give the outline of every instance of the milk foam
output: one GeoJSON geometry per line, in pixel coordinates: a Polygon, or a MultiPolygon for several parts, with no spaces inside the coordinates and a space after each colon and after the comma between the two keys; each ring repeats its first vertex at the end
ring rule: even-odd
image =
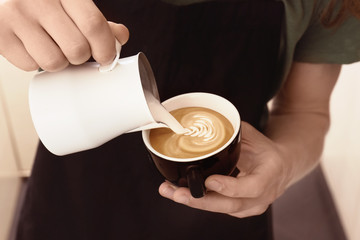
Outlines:
{"type": "Polygon", "coordinates": [[[152,129],[150,135],[151,143],[154,148],[161,153],[167,156],[179,158],[188,158],[200,156],[207,154],[216,150],[225,144],[231,137],[234,131],[230,122],[222,115],[212,110],[205,108],[191,107],[176,110],[170,113],[179,121],[186,131],[184,134],[176,134],[168,129],[152,129]]]}

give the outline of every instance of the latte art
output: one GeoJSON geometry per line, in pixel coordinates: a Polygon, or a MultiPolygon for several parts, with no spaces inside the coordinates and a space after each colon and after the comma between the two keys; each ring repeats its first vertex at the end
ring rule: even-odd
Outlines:
{"type": "Polygon", "coordinates": [[[183,134],[176,134],[169,129],[165,128],[151,130],[150,135],[150,140],[151,144],[155,150],[169,157],[182,158],[190,158],[205,155],[216,150],[225,144],[231,137],[234,131],[230,122],[222,115],[210,109],[195,107],[187,107],[189,108],[184,108],[173,111],[171,113],[187,131],[183,134]]]}
{"type": "Polygon", "coordinates": [[[210,119],[205,116],[197,115],[194,116],[195,121],[194,121],[193,125],[188,128],[186,128],[186,133],[183,135],[187,135],[193,137],[203,137],[204,142],[206,142],[210,141],[215,138],[216,134],[216,130],[214,126],[214,124],[210,119]]]}

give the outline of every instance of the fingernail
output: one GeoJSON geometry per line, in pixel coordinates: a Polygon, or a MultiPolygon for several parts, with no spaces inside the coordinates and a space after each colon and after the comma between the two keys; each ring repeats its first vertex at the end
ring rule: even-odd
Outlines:
{"type": "Polygon", "coordinates": [[[218,191],[217,192],[222,190],[223,188],[223,187],[222,183],[219,182],[215,180],[212,180],[208,182],[207,187],[212,190],[214,191],[218,191]]]}
{"type": "Polygon", "coordinates": [[[114,61],[115,60],[115,56],[111,59],[113,60],[110,60],[104,63],[100,64],[102,66],[106,66],[111,65],[114,61]]]}
{"type": "Polygon", "coordinates": [[[188,204],[189,200],[188,197],[184,195],[179,195],[181,196],[176,197],[176,199],[173,199],[177,202],[183,204],[188,204]]]}

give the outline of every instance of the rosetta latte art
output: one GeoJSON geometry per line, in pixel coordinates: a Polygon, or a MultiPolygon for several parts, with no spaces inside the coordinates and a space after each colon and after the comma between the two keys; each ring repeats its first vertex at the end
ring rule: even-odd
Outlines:
{"type": "Polygon", "coordinates": [[[210,141],[214,139],[216,136],[216,130],[213,121],[209,118],[207,116],[203,115],[196,114],[195,116],[194,114],[194,122],[191,127],[186,128],[186,132],[184,135],[190,136],[193,137],[203,138],[203,140],[205,144],[210,141]]]}
{"type": "Polygon", "coordinates": [[[151,144],[155,150],[169,157],[182,158],[190,158],[205,155],[216,150],[225,144],[231,137],[234,131],[230,122],[223,116],[217,112],[207,108],[192,107],[184,108],[170,112],[180,123],[187,131],[183,134],[176,134],[169,129],[165,128],[151,130],[150,135],[150,140],[151,144]]]}

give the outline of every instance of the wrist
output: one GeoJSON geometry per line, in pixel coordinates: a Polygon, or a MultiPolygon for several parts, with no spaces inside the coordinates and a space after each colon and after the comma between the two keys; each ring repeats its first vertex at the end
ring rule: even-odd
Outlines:
{"type": "Polygon", "coordinates": [[[298,162],[294,159],[296,158],[294,152],[289,149],[289,147],[283,144],[275,143],[278,152],[281,160],[282,161],[283,177],[285,188],[287,188],[292,185],[296,181],[297,177],[296,164],[294,163],[298,162]]]}

